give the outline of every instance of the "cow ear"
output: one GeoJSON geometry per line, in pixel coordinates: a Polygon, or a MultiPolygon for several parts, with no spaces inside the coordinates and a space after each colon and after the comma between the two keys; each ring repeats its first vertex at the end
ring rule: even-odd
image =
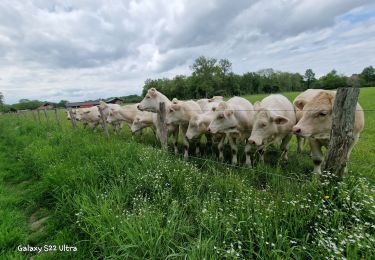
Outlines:
{"type": "Polygon", "coordinates": [[[150,90],[149,88],[148,94],[149,92],[150,96],[155,97],[157,94],[157,92],[155,88],[151,88],[150,90]]]}
{"type": "Polygon", "coordinates": [[[233,110],[226,110],[224,113],[226,117],[228,117],[232,115],[234,113],[233,110]]]}
{"type": "Polygon", "coordinates": [[[218,108],[221,110],[225,110],[227,107],[227,103],[224,101],[223,101],[219,103],[218,108]]]}
{"type": "Polygon", "coordinates": [[[258,101],[256,101],[253,107],[254,107],[254,110],[257,111],[261,108],[261,103],[258,101]]]}
{"type": "Polygon", "coordinates": [[[288,118],[281,116],[275,116],[277,117],[273,118],[273,120],[276,124],[281,125],[286,124],[289,120],[288,118]]]}
{"type": "Polygon", "coordinates": [[[306,103],[306,101],[302,100],[298,100],[294,102],[294,106],[297,108],[299,109],[297,110],[303,110],[304,107],[306,103]]]}
{"type": "Polygon", "coordinates": [[[171,105],[171,109],[172,107],[175,111],[180,109],[180,105],[181,104],[175,103],[171,105]]]}

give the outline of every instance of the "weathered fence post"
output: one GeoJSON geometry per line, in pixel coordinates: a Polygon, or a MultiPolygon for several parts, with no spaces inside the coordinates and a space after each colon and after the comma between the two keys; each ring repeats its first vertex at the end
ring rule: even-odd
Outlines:
{"type": "Polygon", "coordinates": [[[57,108],[54,108],[55,116],[57,125],[61,126],[59,125],[61,125],[60,122],[60,118],[58,114],[57,108]]]}
{"type": "Polygon", "coordinates": [[[49,118],[47,114],[47,110],[48,109],[44,108],[44,112],[48,125],[50,121],[49,122],[49,118]]]}
{"type": "Polygon", "coordinates": [[[100,115],[100,117],[101,121],[100,119],[104,132],[105,135],[108,139],[109,135],[109,134],[106,120],[103,113],[102,109],[99,105],[98,108],[100,115]]]}
{"type": "Polygon", "coordinates": [[[168,130],[166,122],[166,112],[165,103],[163,102],[162,101],[159,105],[159,109],[160,111],[159,116],[161,125],[160,134],[161,135],[160,138],[162,149],[167,150],[168,146],[168,130]]]}
{"type": "Polygon", "coordinates": [[[41,110],[37,109],[37,114],[39,123],[41,123],[40,111],[41,110]]]}
{"type": "Polygon", "coordinates": [[[72,108],[69,107],[68,110],[70,118],[72,124],[72,128],[75,129],[77,128],[75,115],[72,111],[72,108]]]}
{"type": "Polygon", "coordinates": [[[357,88],[338,88],[333,107],[332,126],[326,161],[325,170],[330,172],[339,179],[341,179],[345,173],[346,169],[349,149],[354,141],[353,131],[355,119],[355,113],[358,97],[360,90],[357,88]]]}

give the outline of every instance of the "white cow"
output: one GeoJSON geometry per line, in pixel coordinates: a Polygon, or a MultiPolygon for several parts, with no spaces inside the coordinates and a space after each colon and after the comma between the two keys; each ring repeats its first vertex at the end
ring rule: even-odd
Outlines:
{"type": "Polygon", "coordinates": [[[213,101],[209,102],[204,106],[202,108],[203,113],[195,115],[190,119],[188,127],[186,134],[187,139],[190,140],[194,139],[199,138],[203,135],[205,135],[207,140],[207,146],[212,146],[213,141],[218,139],[219,158],[222,162],[224,158],[223,151],[225,136],[225,134],[213,134],[208,132],[208,128],[210,123],[212,122],[215,117],[216,113],[215,112],[220,102],[213,101]]]}
{"type": "Polygon", "coordinates": [[[292,136],[292,129],[296,122],[296,115],[292,103],[284,96],[279,94],[275,94],[266,97],[261,102],[257,101],[254,105],[255,114],[254,119],[254,123],[251,135],[248,141],[253,145],[257,146],[257,150],[261,153],[261,161],[264,161],[263,156],[266,147],[271,144],[281,141],[280,149],[282,150],[282,158],[286,160],[288,159],[287,155],[289,142],[292,136]]]}
{"type": "Polygon", "coordinates": [[[201,108],[203,112],[204,111],[204,112],[207,110],[204,110],[205,108],[209,103],[214,102],[220,102],[224,100],[223,96],[213,96],[213,97],[209,99],[205,98],[204,99],[200,99],[196,101],[201,108]]]}
{"type": "MultiPolygon", "coordinates": [[[[169,108],[172,103],[171,102],[167,97],[160,92],[155,89],[156,88],[152,88],[147,91],[147,93],[142,101],[138,104],[137,108],[142,111],[147,111],[156,113],[160,113],[160,103],[164,102],[166,111],[168,111],[169,108]]],[[[171,134],[173,136],[174,142],[173,140],[175,154],[178,154],[178,149],[177,147],[179,128],[177,124],[171,134]]],[[[157,123],[159,124],[158,128],[161,129],[162,126],[160,121],[157,123]]]]}
{"type": "Polygon", "coordinates": [[[88,124],[88,126],[95,128],[100,124],[100,114],[97,106],[91,106],[93,107],[77,109],[75,112],[75,116],[77,120],[81,122],[84,126],[85,128],[88,124]]]}
{"type": "MultiPolygon", "coordinates": [[[[168,109],[166,115],[166,121],[167,125],[180,125],[182,135],[182,139],[184,146],[184,158],[187,159],[188,155],[189,146],[189,142],[186,136],[186,132],[188,128],[189,122],[191,118],[201,113],[202,113],[201,109],[197,102],[191,100],[187,101],[180,101],[176,99],[173,99],[171,104],[168,109]]],[[[200,153],[199,152],[199,140],[194,140],[196,144],[196,154],[200,153]]]]}
{"type": "MultiPolygon", "coordinates": [[[[314,172],[320,174],[321,172],[321,165],[324,158],[321,148],[328,145],[330,138],[330,134],[332,126],[332,115],[334,100],[336,95],[336,91],[329,91],[321,90],[318,94],[313,97],[311,101],[307,102],[302,109],[302,116],[298,123],[293,128],[294,133],[300,136],[308,138],[312,154],[312,159],[314,163],[314,172]]],[[[353,132],[354,137],[354,141],[349,150],[348,157],[349,157],[351,151],[358,140],[361,132],[364,127],[364,113],[360,105],[357,103],[355,115],[355,120],[353,132]]]]}
{"type": "MultiPolygon", "coordinates": [[[[157,125],[156,123],[158,114],[156,113],[145,111],[141,111],[137,112],[136,116],[131,126],[131,130],[134,134],[135,133],[145,128],[152,127],[150,128],[156,129],[157,125]]],[[[160,137],[158,136],[157,136],[158,138],[160,137]]]]}
{"type": "MultiPolygon", "coordinates": [[[[110,104],[103,102],[105,101],[100,101],[99,107],[103,110],[102,111],[105,121],[106,119],[106,122],[109,115],[112,111],[117,111],[121,109],[121,106],[117,104],[110,104]]],[[[110,123],[113,127],[116,132],[120,131],[122,129],[123,121],[119,120],[115,121],[111,121],[110,123]]]]}
{"type": "MultiPolygon", "coordinates": [[[[142,129],[150,127],[154,130],[156,130],[156,136],[159,141],[161,138],[161,131],[160,126],[161,126],[159,114],[151,112],[143,111],[138,111],[138,112],[135,118],[131,127],[131,132],[135,133],[142,130],[142,129]]],[[[175,125],[172,125],[168,126],[168,134],[174,133],[176,127],[175,125]]]]}
{"type": "Polygon", "coordinates": [[[253,125],[254,109],[252,104],[247,100],[243,98],[239,97],[233,97],[226,102],[222,101],[217,108],[215,118],[210,124],[208,128],[208,132],[215,134],[216,133],[225,133],[229,141],[232,151],[232,164],[237,164],[237,154],[238,150],[235,138],[238,137],[246,143],[245,149],[246,159],[246,165],[251,166],[250,150],[250,146],[247,140],[251,133],[253,125]]]}
{"type": "Polygon", "coordinates": [[[111,107],[111,109],[109,109],[107,118],[107,122],[112,124],[115,123],[119,123],[126,122],[130,128],[136,116],[138,111],[137,106],[139,104],[130,104],[132,105],[119,106],[119,105],[111,107]]]}
{"type": "MultiPolygon", "coordinates": [[[[303,112],[303,108],[306,103],[311,101],[319,92],[323,91],[323,89],[307,89],[307,90],[301,93],[293,100],[293,104],[296,114],[297,123],[302,118],[303,112]]],[[[297,135],[297,152],[301,153],[303,146],[303,141],[304,137],[297,135]]]]}

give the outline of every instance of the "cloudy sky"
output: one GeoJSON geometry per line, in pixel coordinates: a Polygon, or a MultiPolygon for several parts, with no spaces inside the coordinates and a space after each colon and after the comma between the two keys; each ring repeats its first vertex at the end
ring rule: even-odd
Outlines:
{"type": "Polygon", "coordinates": [[[0,0],[0,91],[4,93],[6,103],[13,103],[23,98],[57,101],[64,99],[76,101],[121,95],[140,94],[145,80],[149,78],[172,77],[177,74],[190,74],[189,66],[200,55],[219,58],[227,58],[233,62],[233,72],[240,73],[271,67],[278,70],[304,73],[307,68],[312,68],[319,77],[334,68],[340,72],[349,75],[360,71],[366,66],[375,64],[375,4],[373,0],[231,0],[132,0],[126,1],[104,0],[81,0],[63,1],[41,0],[0,0]]]}

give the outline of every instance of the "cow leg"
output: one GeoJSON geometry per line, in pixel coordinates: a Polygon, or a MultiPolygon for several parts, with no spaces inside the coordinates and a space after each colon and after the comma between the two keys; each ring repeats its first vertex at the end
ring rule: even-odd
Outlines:
{"type": "Polygon", "coordinates": [[[211,134],[207,134],[205,135],[206,137],[206,151],[207,155],[209,150],[212,154],[213,140],[213,136],[211,134]]]}
{"type": "Polygon", "coordinates": [[[251,167],[251,146],[250,142],[246,139],[245,152],[246,159],[245,164],[249,167],[251,167]]]}
{"type": "Polygon", "coordinates": [[[296,136],[297,140],[297,153],[301,153],[303,149],[303,137],[299,136],[296,136]]]}
{"type": "Polygon", "coordinates": [[[222,163],[224,159],[223,147],[224,148],[225,135],[224,135],[222,136],[221,137],[221,138],[218,144],[219,158],[219,159],[222,163]]]}
{"type": "Polygon", "coordinates": [[[237,164],[238,160],[237,161],[237,156],[238,148],[236,142],[236,138],[233,138],[229,133],[228,138],[232,153],[232,164],[237,164]]]}
{"type": "Polygon", "coordinates": [[[181,125],[182,139],[184,147],[184,159],[186,160],[188,158],[189,146],[189,142],[186,136],[187,128],[187,126],[185,125],[181,125]]]}
{"type": "Polygon", "coordinates": [[[175,130],[172,132],[173,138],[174,154],[177,155],[178,153],[178,141],[179,127],[177,126],[175,130]]]}
{"type": "Polygon", "coordinates": [[[261,164],[264,164],[264,158],[265,148],[262,144],[262,146],[258,148],[259,159],[261,164]]]}
{"type": "Polygon", "coordinates": [[[193,140],[193,141],[195,145],[195,155],[199,155],[200,153],[200,136],[196,138],[193,140]]]}
{"type": "Polygon", "coordinates": [[[312,138],[309,138],[309,142],[311,150],[313,163],[314,163],[314,168],[313,172],[317,174],[321,174],[321,165],[324,157],[322,152],[321,149],[321,144],[316,140],[312,138]]]}
{"type": "Polygon", "coordinates": [[[282,159],[287,161],[288,159],[288,145],[292,137],[292,135],[290,134],[286,136],[282,139],[282,142],[280,146],[280,148],[282,152],[282,153],[281,157],[282,159]]]}
{"type": "Polygon", "coordinates": [[[117,134],[118,132],[118,124],[119,123],[115,122],[112,124],[114,133],[117,134]]]}

